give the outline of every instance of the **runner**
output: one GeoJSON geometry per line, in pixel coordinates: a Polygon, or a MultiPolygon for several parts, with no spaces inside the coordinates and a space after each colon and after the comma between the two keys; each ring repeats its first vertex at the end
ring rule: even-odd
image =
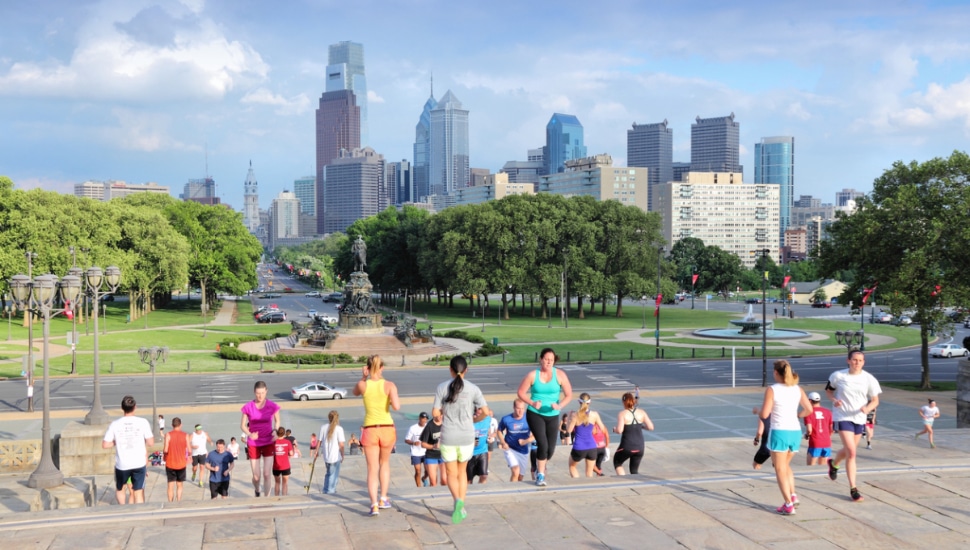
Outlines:
{"type": "Polygon", "coordinates": [[[210,495],[211,499],[221,496],[224,500],[228,497],[228,493],[230,482],[230,474],[234,467],[234,457],[226,448],[225,442],[222,438],[216,441],[216,449],[209,453],[206,460],[205,468],[211,472],[209,477],[210,495]]]}
{"type": "Polygon", "coordinates": [[[554,453],[558,435],[560,403],[568,403],[572,397],[572,390],[568,377],[564,371],[554,368],[558,357],[551,348],[545,348],[540,353],[540,367],[526,375],[521,382],[516,395],[528,404],[527,419],[537,447],[536,486],[546,486],[546,465],[554,453]]]}
{"type": "Polygon", "coordinates": [[[795,480],[791,465],[792,458],[799,449],[802,437],[800,418],[805,418],[812,414],[812,405],[805,393],[798,385],[799,378],[786,360],[779,360],[774,363],[773,371],[775,383],[766,389],[760,417],[770,419],[769,447],[776,475],[777,483],[784,500],[783,504],[775,510],[782,515],[794,515],[798,500],[795,490],[795,480]]]}
{"type": "Polygon", "coordinates": [[[832,412],[820,405],[821,397],[818,392],[812,392],[807,396],[812,405],[812,413],[804,419],[807,431],[805,436],[808,441],[807,466],[827,464],[827,459],[832,456],[831,442],[832,428],[832,412]]]}
{"type": "Polygon", "coordinates": [[[424,459],[426,451],[421,442],[421,435],[425,426],[428,422],[429,417],[426,412],[421,412],[418,417],[418,421],[410,427],[406,435],[405,442],[409,447],[410,451],[410,460],[414,470],[414,479],[417,487],[428,486],[428,473],[427,468],[424,464],[424,459]]]}
{"type": "Polygon", "coordinates": [[[531,444],[533,440],[525,415],[527,406],[523,400],[517,398],[514,402],[512,413],[502,418],[498,425],[498,433],[501,437],[499,445],[504,452],[507,463],[511,471],[510,482],[522,481],[524,477],[524,470],[529,467],[530,459],[529,455],[531,444]]]}
{"type": "Polygon", "coordinates": [[[475,437],[473,455],[467,464],[467,477],[468,483],[474,483],[474,477],[479,476],[479,484],[484,484],[487,480],[489,472],[489,437],[493,434],[491,426],[494,419],[490,414],[486,415],[482,409],[479,408],[475,410],[474,427],[475,437]]]}
{"type": "Polygon", "coordinates": [[[874,436],[874,430],[876,422],[877,411],[874,408],[867,413],[866,418],[865,425],[866,449],[872,450],[871,441],[874,436]]]}
{"type": "Polygon", "coordinates": [[[252,471],[252,481],[256,497],[260,497],[261,477],[264,491],[266,496],[270,496],[275,441],[274,432],[281,426],[279,405],[267,399],[268,390],[264,381],[257,381],[254,386],[254,400],[246,404],[242,409],[241,430],[246,439],[246,449],[252,471]]]}
{"type": "Polygon", "coordinates": [[[380,510],[392,507],[387,495],[390,482],[390,455],[396,441],[396,433],[390,409],[397,411],[401,408],[395,383],[383,379],[383,364],[379,355],[371,355],[362,369],[362,379],[358,381],[353,390],[354,395],[363,397],[365,414],[360,441],[364,451],[367,467],[367,484],[370,501],[370,516],[377,516],[380,510]]]}
{"type": "Polygon", "coordinates": [[[926,433],[928,436],[930,447],[935,449],[933,426],[935,419],[939,417],[940,413],[935,400],[929,398],[928,404],[921,407],[919,413],[924,425],[923,429],[914,436],[914,439],[918,439],[920,435],[926,433]]]}
{"type": "Polygon", "coordinates": [[[442,416],[433,416],[431,421],[426,424],[419,438],[423,449],[425,450],[424,462],[430,486],[436,486],[445,482],[447,478],[446,475],[441,467],[442,461],[440,449],[440,436],[442,421],[442,416]]]}
{"type": "Polygon", "coordinates": [[[466,359],[460,355],[455,355],[450,362],[451,380],[443,382],[437,387],[432,412],[433,416],[441,416],[443,420],[440,439],[440,447],[442,458],[445,464],[446,482],[454,501],[452,520],[454,524],[460,523],[467,515],[464,509],[468,486],[467,465],[473,454],[475,446],[475,411],[480,409],[482,416],[490,415],[490,411],[480,389],[474,384],[464,379],[468,367],[466,359]]]}
{"type": "Polygon", "coordinates": [[[111,422],[107,429],[102,441],[102,449],[108,449],[114,447],[116,452],[115,470],[116,497],[120,505],[126,504],[126,487],[131,480],[131,503],[144,503],[144,486],[147,473],[147,448],[153,445],[154,441],[150,423],[146,419],[134,416],[137,404],[132,396],[124,396],[121,403],[124,416],[111,422]]]}
{"type": "Polygon", "coordinates": [[[858,350],[851,350],[847,358],[848,368],[834,372],[830,377],[825,390],[833,405],[833,420],[843,445],[842,449],[829,462],[829,476],[832,481],[837,480],[839,468],[838,464],[844,460],[846,464],[846,473],[850,488],[850,495],[853,501],[860,502],[865,499],[858,490],[856,483],[856,457],[858,444],[864,431],[866,415],[878,407],[881,388],[876,378],[863,370],[865,362],[864,353],[858,350]]]}
{"type": "Polygon", "coordinates": [[[288,479],[291,474],[291,470],[290,457],[294,456],[294,451],[292,443],[286,436],[286,430],[280,426],[276,433],[277,438],[274,444],[274,456],[272,473],[274,478],[274,494],[277,496],[284,496],[288,494],[288,479]]]}
{"type": "Polygon", "coordinates": [[[181,430],[181,420],[178,416],[172,419],[172,430],[164,435],[164,443],[163,452],[167,481],[167,496],[169,502],[182,501],[183,485],[186,477],[187,461],[187,451],[191,444],[191,436],[181,430]]]}
{"type": "Polygon", "coordinates": [[[238,443],[235,437],[231,437],[230,443],[227,446],[227,448],[232,455],[233,455],[234,459],[238,459],[240,448],[238,443]]]}
{"type": "Polygon", "coordinates": [[[760,470],[763,464],[772,456],[768,448],[768,444],[770,433],[770,419],[762,419],[760,416],[760,408],[756,407],[752,409],[752,414],[758,415],[758,426],[754,439],[753,444],[759,447],[753,458],[753,469],[760,470]]]}
{"type": "Polygon", "coordinates": [[[593,436],[593,428],[599,428],[602,432],[606,431],[598,413],[590,409],[591,395],[585,392],[580,395],[579,401],[580,405],[579,411],[570,413],[567,429],[569,433],[576,433],[569,459],[569,476],[576,478],[580,476],[576,465],[584,461],[585,473],[586,477],[593,477],[598,451],[597,443],[593,436]]]}
{"type": "Polygon", "coordinates": [[[192,466],[192,482],[196,482],[196,473],[198,469],[198,482],[200,487],[203,487],[203,482],[205,467],[205,461],[208,453],[207,444],[212,444],[213,442],[207,433],[203,431],[201,424],[197,424],[193,434],[191,434],[192,466]]]}
{"type": "Polygon", "coordinates": [[[621,397],[625,410],[619,412],[616,426],[612,431],[621,435],[621,439],[613,458],[613,465],[618,476],[626,475],[623,465],[628,458],[630,463],[630,474],[636,475],[645,449],[643,434],[642,430],[653,431],[654,425],[645,411],[637,407],[638,402],[632,393],[628,392],[621,397]]]}

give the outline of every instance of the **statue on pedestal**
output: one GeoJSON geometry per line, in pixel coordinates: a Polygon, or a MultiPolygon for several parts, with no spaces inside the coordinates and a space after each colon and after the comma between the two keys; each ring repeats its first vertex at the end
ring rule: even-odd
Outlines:
{"type": "Polygon", "coordinates": [[[364,272],[366,267],[366,244],[359,234],[352,245],[352,254],[354,262],[354,272],[364,272]]]}

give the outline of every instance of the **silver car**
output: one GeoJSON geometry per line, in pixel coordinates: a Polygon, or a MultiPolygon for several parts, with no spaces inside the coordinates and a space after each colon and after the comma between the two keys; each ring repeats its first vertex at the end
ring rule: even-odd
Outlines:
{"type": "Polygon", "coordinates": [[[336,400],[346,397],[348,390],[344,388],[335,387],[325,383],[315,382],[309,382],[291,389],[292,399],[295,400],[306,401],[312,399],[329,399],[336,400]]]}

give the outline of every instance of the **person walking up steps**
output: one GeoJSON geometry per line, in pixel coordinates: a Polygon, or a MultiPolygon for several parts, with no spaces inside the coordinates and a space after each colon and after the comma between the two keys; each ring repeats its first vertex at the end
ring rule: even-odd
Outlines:
{"type": "Polygon", "coordinates": [[[580,477],[577,467],[578,464],[583,464],[586,477],[593,477],[595,470],[598,451],[598,447],[593,434],[594,428],[598,428],[605,433],[606,429],[597,412],[590,410],[591,395],[585,392],[580,395],[579,401],[580,405],[579,411],[570,413],[568,417],[568,432],[575,433],[575,437],[569,459],[568,466],[570,476],[575,478],[580,477]]]}
{"type": "Polygon", "coordinates": [[[504,452],[507,464],[511,471],[510,483],[524,480],[524,471],[530,467],[530,449],[533,439],[528,423],[525,417],[527,406],[523,400],[516,398],[513,405],[513,413],[503,417],[498,425],[498,435],[501,436],[499,446],[504,452]]]}
{"type": "Polygon", "coordinates": [[[283,427],[279,427],[276,433],[277,438],[274,444],[274,457],[272,474],[274,478],[274,495],[279,496],[284,496],[288,494],[288,479],[291,474],[291,469],[290,458],[293,457],[295,452],[291,441],[285,437],[286,431],[283,427]]]}
{"type": "Polygon", "coordinates": [[[425,427],[428,422],[429,416],[426,412],[421,412],[418,418],[418,422],[414,424],[409,428],[404,442],[409,446],[411,464],[414,469],[414,478],[416,486],[419,487],[429,484],[427,467],[424,462],[426,451],[421,442],[421,435],[425,427]]]}
{"type": "Polygon", "coordinates": [[[198,485],[203,488],[203,481],[205,470],[205,461],[208,454],[207,445],[213,443],[208,434],[204,432],[201,424],[197,424],[194,431],[191,435],[192,461],[193,470],[192,473],[192,482],[196,482],[196,475],[198,470],[198,485]]]}
{"type": "Polygon", "coordinates": [[[144,488],[147,471],[147,448],[155,444],[150,423],[146,419],[134,416],[137,404],[132,396],[124,396],[121,405],[124,416],[113,421],[108,427],[102,442],[102,449],[116,448],[115,471],[116,497],[120,505],[126,504],[126,495],[125,488],[131,478],[131,503],[144,503],[144,488]]]}
{"type": "Polygon", "coordinates": [[[181,503],[183,491],[183,484],[186,478],[187,460],[187,451],[191,444],[191,436],[181,430],[181,418],[174,417],[171,424],[173,429],[164,435],[164,442],[163,453],[165,464],[167,483],[167,496],[169,502],[177,501],[181,503]]]}
{"type": "Polygon", "coordinates": [[[919,436],[923,434],[928,434],[928,438],[930,445],[930,447],[935,449],[933,426],[935,419],[939,417],[940,413],[935,400],[929,398],[928,404],[921,407],[919,413],[924,425],[923,429],[913,437],[918,440],[919,436]]]}
{"type": "Polygon", "coordinates": [[[267,399],[268,388],[264,381],[257,381],[254,386],[254,400],[246,404],[242,409],[241,427],[246,440],[246,450],[252,470],[252,481],[256,498],[261,495],[261,486],[266,496],[270,496],[275,444],[275,432],[281,425],[279,405],[267,399]]]}
{"type": "Polygon", "coordinates": [[[540,353],[540,367],[524,376],[517,392],[517,397],[529,404],[526,416],[531,431],[535,439],[537,460],[535,485],[546,486],[546,466],[554,453],[558,437],[561,403],[568,403],[572,397],[572,390],[570,382],[565,372],[555,368],[555,362],[559,359],[552,348],[545,348],[540,353]]]}
{"type": "Polygon", "coordinates": [[[827,464],[828,459],[832,456],[831,442],[832,426],[832,412],[820,405],[821,397],[818,392],[812,392],[807,396],[812,405],[812,413],[804,419],[806,427],[806,438],[808,442],[808,451],[806,457],[806,462],[808,466],[827,464]]]}
{"type": "Polygon", "coordinates": [[[804,418],[812,414],[812,405],[805,393],[798,385],[799,378],[786,360],[779,360],[774,363],[773,371],[775,383],[766,389],[760,417],[770,419],[769,447],[776,475],[777,484],[784,500],[783,504],[775,510],[780,514],[793,515],[798,502],[791,462],[801,443],[802,435],[800,418],[804,418]]]}
{"type": "Polygon", "coordinates": [[[629,459],[630,463],[630,473],[636,475],[645,449],[643,430],[653,431],[654,426],[646,412],[642,409],[638,408],[635,396],[628,392],[621,397],[625,409],[618,414],[617,425],[613,431],[621,435],[621,439],[613,459],[613,465],[618,476],[626,475],[623,466],[624,462],[629,459]]]}
{"type": "Polygon", "coordinates": [[[843,445],[834,458],[829,460],[829,476],[832,481],[837,481],[840,462],[845,461],[846,473],[850,488],[850,495],[853,501],[860,502],[865,499],[858,490],[856,482],[856,462],[858,445],[865,428],[866,415],[879,406],[879,395],[882,389],[875,377],[863,370],[865,363],[865,354],[858,350],[851,350],[847,358],[848,368],[834,372],[830,377],[825,391],[832,403],[833,420],[843,445]]]}
{"type": "Polygon", "coordinates": [[[335,494],[339,478],[340,468],[344,458],[345,438],[343,427],[339,423],[339,412],[332,409],[328,414],[328,422],[321,427],[319,440],[321,444],[323,457],[326,469],[323,487],[323,494],[335,494]]]}
{"type": "Polygon", "coordinates": [[[455,525],[467,517],[464,508],[468,486],[467,463],[473,456],[475,444],[475,411],[480,410],[480,420],[487,417],[491,414],[481,390],[474,384],[464,380],[468,368],[466,359],[460,355],[451,358],[450,365],[451,380],[443,382],[437,387],[432,411],[433,417],[441,416],[443,420],[440,439],[440,449],[446,472],[446,482],[454,501],[452,521],[455,525]]]}

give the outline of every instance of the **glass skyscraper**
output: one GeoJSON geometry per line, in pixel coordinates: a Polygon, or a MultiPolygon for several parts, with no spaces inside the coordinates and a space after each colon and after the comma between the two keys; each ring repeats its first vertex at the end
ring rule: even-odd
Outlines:
{"type": "Polygon", "coordinates": [[[415,202],[423,201],[424,197],[429,196],[430,182],[430,159],[431,137],[431,111],[437,106],[437,102],[434,98],[432,87],[431,95],[424,105],[421,115],[415,129],[415,140],[413,148],[413,198],[415,202]]]}
{"type": "Polygon", "coordinates": [[[732,112],[729,116],[704,119],[698,116],[691,128],[691,172],[722,172],[743,173],[739,161],[739,123],[735,122],[735,116],[732,112]]]}
{"type": "Polygon", "coordinates": [[[629,167],[643,167],[648,168],[647,178],[650,191],[648,195],[649,201],[649,210],[653,211],[652,191],[656,185],[673,181],[672,154],[673,129],[668,126],[666,118],[663,122],[651,124],[641,124],[633,123],[633,128],[627,131],[627,163],[629,167]]]}
{"type": "Polygon", "coordinates": [[[352,90],[356,97],[356,104],[360,109],[359,123],[361,144],[365,146],[369,144],[367,88],[366,82],[363,45],[358,43],[343,41],[329,46],[326,87],[326,91],[352,90]]]}
{"type": "Polygon", "coordinates": [[[755,144],[754,155],[755,162],[754,173],[754,184],[779,184],[780,191],[779,195],[780,201],[779,217],[780,241],[784,246],[784,233],[791,223],[791,212],[794,205],[794,138],[790,136],[781,136],[762,138],[761,142],[755,144]]]}
{"type": "Polygon", "coordinates": [[[430,113],[430,154],[429,195],[451,195],[455,189],[468,186],[470,181],[468,110],[463,109],[461,103],[449,89],[430,113]]]}
{"type": "Polygon", "coordinates": [[[546,144],[544,151],[545,174],[564,173],[566,161],[587,157],[587,150],[584,144],[584,138],[583,127],[576,116],[567,114],[554,113],[546,127],[546,144]]]}

